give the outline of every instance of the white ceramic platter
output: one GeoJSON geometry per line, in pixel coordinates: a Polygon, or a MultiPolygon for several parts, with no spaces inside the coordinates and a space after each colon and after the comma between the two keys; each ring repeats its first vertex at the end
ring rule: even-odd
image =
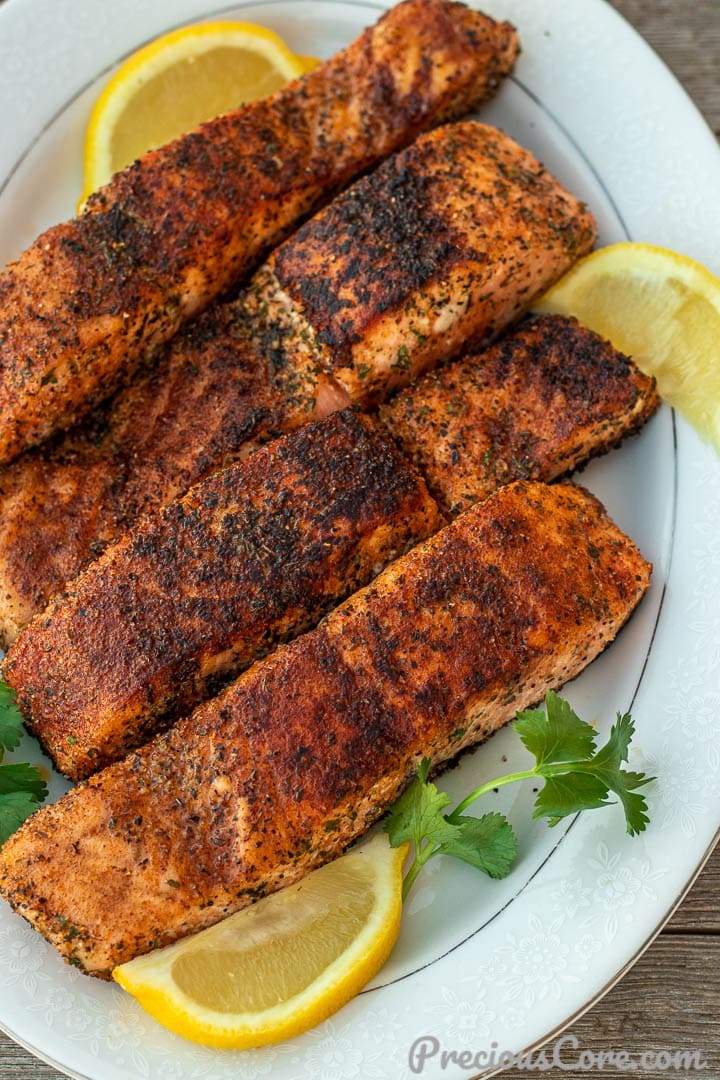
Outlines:
{"type": "MultiPolygon", "coordinates": [[[[553,830],[530,820],[533,791],[504,789],[494,804],[509,814],[520,838],[520,857],[510,878],[496,883],[461,865],[431,863],[409,900],[399,945],[374,984],[322,1027],[279,1047],[246,1053],[199,1049],[159,1029],[119,988],[90,980],[69,967],[6,905],[0,906],[0,1027],[70,1076],[107,1080],[209,1080],[255,1078],[341,1080],[412,1077],[408,1053],[415,1039],[431,1034],[446,1051],[522,1051],[558,1030],[601,995],[654,936],[704,861],[720,826],[719,755],[715,729],[720,702],[720,462],[666,407],[635,440],[587,468],[582,478],[656,566],[651,591],[614,646],[566,691],[580,713],[606,732],[617,710],[632,708],[638,731],[631,764],[659,777],[649,794],[653,824],[641,838],[628,839],[619,809],[583,814],[553,830]]],[[[559,178],[589,202],[599,222],[601,244],[629,238],[659,243],[694,256],[720,273],[720,154],[714,139],[684,93],[648,47],[602,0],[486,0],[485,9],[518,25],[524,49],[516,74],[482,115],[536,152],[559,178]]],[[[378,17],[381,4],[294,0],[214,7],[211,0],[103,0],[7,0],[0,8],[0,264],[15,256],[45,227],[72,214],[80,188],[82,134],[96,91],[115,63],[157,33],[194,19],[233,16],[271,26],[298,52],[328,56],[378,17]]],[[[445,778],[455,794],[526,760],[516,738],[506,729],[445,778]]],[[[425,1077],[470,1077],[479,1069],[451,1063],[443,1070],[438,1054],[425,1063],[425,1077]]],[[[16,756],[40,759],[29,739],[16,756]]],[[[53,778],[53,796],[64,790],[61,778],[53,778]]]]}

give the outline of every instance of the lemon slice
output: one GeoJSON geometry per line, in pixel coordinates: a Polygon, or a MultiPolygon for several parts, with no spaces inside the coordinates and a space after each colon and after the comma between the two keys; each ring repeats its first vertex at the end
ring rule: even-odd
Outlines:
{"type": "Polygon", "coordinates": [[[117,967],[112,976],[161,1024],[188,1039],[210,1046],[244,1048],[259,1046],[289,1038],[317,1024],[339,1009],[368,982],[384,963],[397,938],[401,919],[402,865],[408,845],[393,850],[384,833],[282,891],[261,900],[205,931],[117,967]]]}
{"type": "Polygon", "coordinates": [[[295,57],[275,32],[253,24],[223,21],[188,26],[160,37],[130,56],[107,84],[96,103],[90,118],[85,144],[83,199],[146,151],[165,144],[204,121],[251,100],[271,94],[296,77],[313,68],[317,62],[308,57],[295,57]]]}
{"type": "Polygon", "coordinates": [[[323,62],[319,58],[303,55],[298,55],[294,58],[302,64],[303,73],[307,73],[313,71],[323,62]]]}
{"type": "Polygon", "coordinates": [[[656,377],[661,396],[680,411],[700,433],[720,450],[720,280],[694,260],[660,247],[630,242],[604,247],[581,260],[533,306],[536,312],[574,315],[585,325],[611,340],[618,349],[632,356],[642,370],[656,377]]]}

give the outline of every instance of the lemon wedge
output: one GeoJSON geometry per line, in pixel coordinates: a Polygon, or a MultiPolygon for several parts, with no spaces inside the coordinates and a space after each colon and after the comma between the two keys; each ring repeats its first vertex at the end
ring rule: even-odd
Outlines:
{"type": "Polygon", "coordinates": [[[539,313],[556,313],[576,316],[582,323],[607,338],[619,349],[631,356],[643,371],[656,377],[661,396],[680,411],[704,438],[710,440],[720,451],[720,280],[702,265],[689,258],[657,246],[627,242],[602,248],[581,260],[532,307],[539,313]]]}
{"type": "Polygon", "coordinates": [[[300,62],[303,68],[303,73],[307,73],[312,71],[323,62],[318,58],[304,55],[297,55],[295,59],[300,62]]]}
{"type": "Polygon", "coordinates": [[[399,932],[402,904],[402,865],[408,846],[392,849],[384,833],[278,893],[270,895],[207,930],[117,967],[112,976],[161,1024],[188,1039],[214,1047],[251,1048],[287,1039],[315,1026],[345,1004],[376,974],[390,953],[399,932]]]}
{"type": "Polygon", "coordinates": [[[222,21],[187,26],[159,37],[129,57],[106,85],[92,111],[85,139],[83,199],[146,151],[165,144],[204,121],[251,100],[272,94],[286,83],[312,69],[318,63],[309,57],[296,57],[274,32],[254,24],[222,21]]]}

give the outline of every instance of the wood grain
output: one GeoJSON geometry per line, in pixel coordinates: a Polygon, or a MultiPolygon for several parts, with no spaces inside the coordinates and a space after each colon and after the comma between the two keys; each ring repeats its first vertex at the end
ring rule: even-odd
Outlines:
{"type": "MultiPolygon", "coordinates": [[[[579,1046],[596,1052],[613,1048],[631,1051],[701,1049],[707,1054],[707,1070],[702,1074],[709,1080],[720,1078],[720,1021],[718,1017],[720,998],[720,848],[662,934],[619,984],[568,1030],[578,1038],[579,1046]]],[[[720,135],[720,0],[612,0],[613,6],[639,30],[672,69],[698,105],[716,134],[720,135]]],[[[0,1080],[59,1080],[61,1073],[34,1058],[0,1032],[0,1080]]],[[[582,1080],[588,1072],[560,1070],[541,1073],[552,1080],[582,1080]]],[[[631,1074],[646,1080],[675,1074],[641,1070],[631,1074]]],[[[510,1080],[524,1080],[530,1073],[510,1071],[502,1074],[510,1080]]]]}
{"type": "MultiPolygon", "coordinates": [[[[639,1065],[645,1052],[700,1052],[704,1059],[704,1071],[672,1072],[664,1075],[704,1076],[715,1080],[720,1074],[720,1030],[717,1017],[718,982],[707,974],[720,965],[720,936],[676,936],[663,933],[608,996],[564,1034],[577,1037],[577,1046],[564,1044],[561,1049],[563,1063],[569,1065],[577,1061],[582,1051],[590,1051],[597,1055],[604,1051],[626,1051],[639,1065]]],[[[556,1068],[541,1074],[553,1080],[587,1080],[588,1076],[607,1075],[607,1068],[600,1073],[570,1068],[556,1068]]],[[[638,1068],[632,1075],[654,1080],[664,1074],[658,1070],[638,1068]]],[[[527,1080],[528,1071],[510,1069],[501,1075],[508,1080],[527,1080]]],[[[622,1075],[611,1068],[611,1075],[622,1075]]]]}
{"type": "MultiPolygon", "coordinates": [[[[720,935],[720,845],[714,852],[699,879],[684,902],[664,929],[666,935],[686,934],[709,935],[720,935]]],[[[715,982],[718,1001],[720,1001],[720,983],[715,982]]]]}
{"type": "MultiPolygon", "coordinates": [[[[577,1037],[579,1048],[598,1053],[604,1050],[626,1050],[637,1057],[645,1051],[701,1051],[707,1060],[705,1072],[669,1073],[665,1075],[705,1076],[709,1080],[716,1080],[720,1075],[720,1019],[717,1014],[720,994],[720,846],[715,851],[685,901],[656,940],[618,984],[586,1014],[568,1028],[566,1034],[577,1037]]],[[[573,1069],[557,1068],[541,1074],[551,1080],[581,1080],[595,1074],[573,1069]]],[[[509,1080],[528,1080],[529,1072],[511,1069],[501,1075],[509,1080]]],[[[633,1076],[655,1080],[664,1074],[653,1070],[636,1070],[633,1076]]],[[[562,1060],[569,1062],[577,1059],[577,1053],[569,1047],[562,1060]]]]}
{"type": "Polygon", "coordinates": [[[637,28],[674,73],[705,117],[715,134],[720,136],[720,78],[718,74],[720,57],[720,5],[717,0],[611,0],[612,5],[637,28]]]}

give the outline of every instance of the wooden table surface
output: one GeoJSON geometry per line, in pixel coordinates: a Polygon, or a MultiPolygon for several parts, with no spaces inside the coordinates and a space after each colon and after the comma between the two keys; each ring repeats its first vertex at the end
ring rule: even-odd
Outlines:
{"type": "MultiPolygon", "coordinates": [[[[706,1080],[720,1080],[720,865],[719,847],[677,913],[646,953],[612,991],[569,1030],[578,1037],[580,1047],[597,1051],[613,1048],[631,1051],[701,1049],[707,1057],[706,1080]]],[[[684,85],[705,116],[716,135],[720,138],[720,0],[612,0],[613,4],[652,45],[684,85]]],[[[0,1080],[58,1080],[60,1073],[34,1058],[0,1032],[0,1080]]],[[[588,1073],[554,1070],[541,1074],[555,1079],[579,1080],[588,1073]]],[[[510,1080],[522,1080],[528,1073],[510,1071],[504,1074],[510,1080]]],[[[655,1079],[661,1073],[636,1071],[635,1076],[655,1079]]]]}

